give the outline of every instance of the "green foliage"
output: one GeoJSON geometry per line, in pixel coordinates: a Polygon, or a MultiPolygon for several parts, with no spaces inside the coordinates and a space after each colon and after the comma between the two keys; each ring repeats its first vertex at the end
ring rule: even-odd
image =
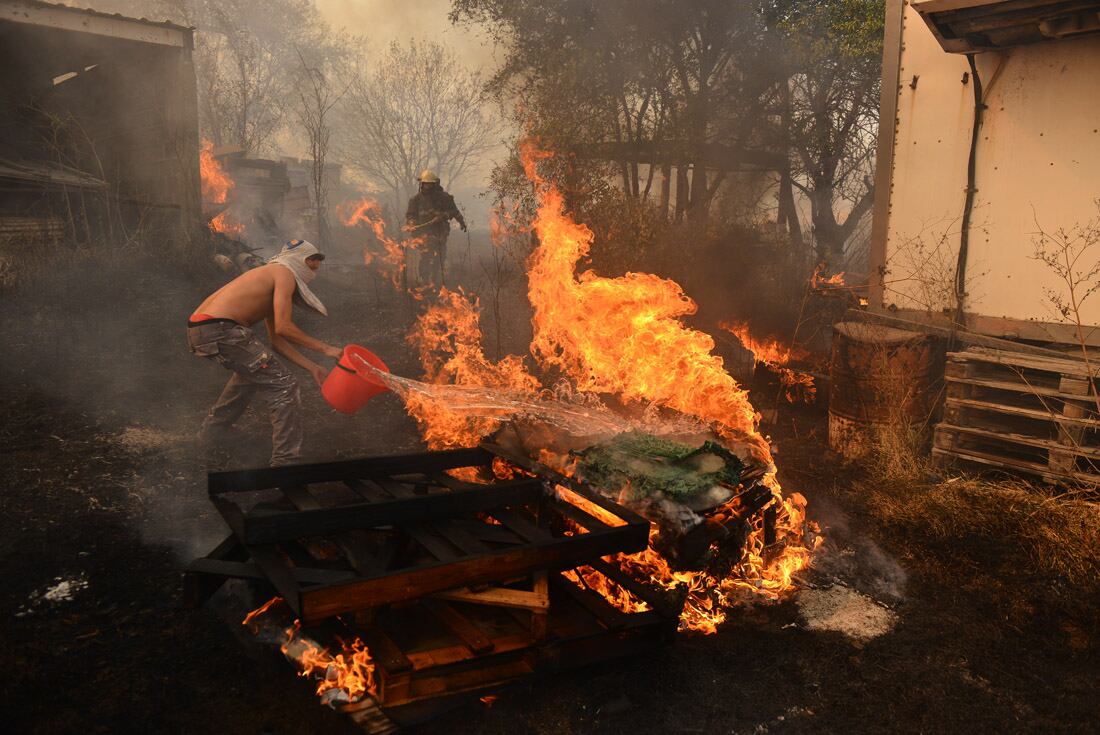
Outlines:
{"type": "Polygon", "coordinates": [[[585,480],[595,486],[613,490],[628,487],[633,498],[640,499],[661,494],[681,498],[699,495],[719,484],[736,486],[744,467],[742,462],[722,446],[709,441],[695,447],[660,437],[638,432],[630,432],[616,437],[606,443],[590,448],[579,454],[581,458],[578,468],[585,480]]]}
{"type": "Polygon", "coordinates": [[[884,30],[885,4],[880,0],[789,0],[780,14],[778,27],[787,35],[789,42],[810,60],[861,59],[877,60],[881,56],[884,30]]]}

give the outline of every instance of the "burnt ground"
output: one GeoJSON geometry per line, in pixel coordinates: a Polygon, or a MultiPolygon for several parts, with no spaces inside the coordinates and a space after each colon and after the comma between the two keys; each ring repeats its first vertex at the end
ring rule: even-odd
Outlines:
{"type": "MultiPolygon", "coordinates": [[[[0,319],[0,463],[4,479],[0,511],[0,665],[5,673],[2,707],[5,731],[24,733],[111,732],[299,733],[348,731],[347,720],[317,704],[310,688],[275,649],[253,642],[237,622],[252,601],[244,587],[221,595],[199,612],[181,609],[180,569],[190,558],[207,552],[226,532],[204,495],[204,462],[190,439],[225,375],[186,354],[182,321],[215,279],[181,279],[159,264],[140,262],[53,274],[34,293],[6,295],[0,319]]],[[[814,732],[1095,731],[1099,716],[1096,601],[1069,608],[1053,602],[1071,591],[993,559],[900,536],[876,524],[857,477],[825,452],[824,413],[819,409],[782,410],[775,433],[782,484],[806,495],[827,539],[809,584],[846,584],[889,606],[898,616],[893,631],[861,643],[836,632],[808,630],[795,599],[734,609],[716,636],[685,635],[661,653],[507,690],[490,709],[475,701],[421,729],[426,732],[814,732]]],[[[302,319],[305,327],[334,342],[356,341],[375,348],[397,373],[416,374],[412,352],[402,342],[409,315],[402,303],[361,280],[358,270],[333,268],[317,289],[330,305],[331,320],[302,319]]],[[[381,397],[359,416],[343,418],[324,407],[314,386],[304,386],[310,458],[320,460],[418,449],[416,430],[392,395],[381,397]]],[[[235,466],[263,465],[267,453],[265,417],[249,415],[230,461],[235,466]]]]}

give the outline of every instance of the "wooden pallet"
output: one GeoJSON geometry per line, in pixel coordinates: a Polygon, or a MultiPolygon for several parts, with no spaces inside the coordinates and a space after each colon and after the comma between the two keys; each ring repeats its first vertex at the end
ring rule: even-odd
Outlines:
{"type": "Polygon", "coordinates": [[[1090,374],[1083,362],[977,348],[961,352],[949,353],[945,377],[947,392],[943,421],[935,427],[933,455],[939,462],[961,461],[1034,475],[1050,482],[1100,484],[1100,422],[1095,395],[1099,365],[1090,374]]]}
{"type": "Polygon", "coordinates": [[[482,450],[459,451],[210,475],[211,498],[235,534],[204,559],[196,560],[186,572],[187,599],[199,605],[220,577],[265,578],[306,625],[325,618],[440,593],[460,595],[454,588],[497,583],[543,570],[563,570],[615,552],[632,553],[646,548],[650,526],[645,519],[601,496],[543,492],[540,481],[530,478],[484,485],[470,485],[443,474],[444,470],[492,461],[492,456],[482,450]],[[260,491],[273,492],[276,497],[246,509],[239,496],[260,491]],[[274,537],[277,541],[255,542],[274,537]]]}
{"type": "Polygon", "coordinates": [[[632,613],[621,612],[607,603],[598,593],[578,587],[559,575],[553,575],[549,584],[551,602],[547,635],[544,640],[533,635],[522,620],[501,609],[455,602],[450,609],[470,626],[468,631],[458,634],[455,625],[442,621],[434,607],[439,601],[422,601],[406,607],[389,609],[362,636],[375,660],[378,685],[377,701],[385,708],[457,693],[497,686],[530,676],[579,667],[642,651],[667,639],[677,630],[678,618],[656,609],[632,613]]]}

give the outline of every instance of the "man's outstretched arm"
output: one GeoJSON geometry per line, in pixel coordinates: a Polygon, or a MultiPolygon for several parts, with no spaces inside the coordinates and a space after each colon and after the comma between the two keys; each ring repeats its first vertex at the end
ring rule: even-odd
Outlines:
{"type": "Polygon", "coordinates": [[[279,336],[275,329],[273,318],[268,317],[265,321],[272,347],[278,354],[282,355],[295,364],[307,370],[319,385],[323,383],[327,375],[327,371],[322,367],[305,356],[300,352],[287,340],[279,336]]]}
{"type": "Polygon", "coordinates": [[[299,346],[336,358],[341,357],[341,350],[308,335],[292,321],[292,307],[294,291],[297,285],[294,277],[288,268],[278,267],[273,270],[275,283],[273,299],[273,340],[277,337],[299,346]]]}
{"type": "Polygon", "coordinates": [[[449,200],[450,208],[449,216],[457,221],[463,231],[467,231],[467,225],[462,214],[459,210],[452,195],[449,200]]]}

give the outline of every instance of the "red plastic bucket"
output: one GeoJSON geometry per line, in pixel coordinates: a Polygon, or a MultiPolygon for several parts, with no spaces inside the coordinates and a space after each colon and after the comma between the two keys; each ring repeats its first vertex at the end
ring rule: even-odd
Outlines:
{"type": "Polygon", "coordinates": [[[354,414],[373,397],[389,390],[376,376],[361,365],[354,355],[381,371],[389,372],[388,368],[381,359],[365,348],[357,345],[346,345],[340,359],[322,384],[322,396],[337,411],[347,414],[354,414]]]}

